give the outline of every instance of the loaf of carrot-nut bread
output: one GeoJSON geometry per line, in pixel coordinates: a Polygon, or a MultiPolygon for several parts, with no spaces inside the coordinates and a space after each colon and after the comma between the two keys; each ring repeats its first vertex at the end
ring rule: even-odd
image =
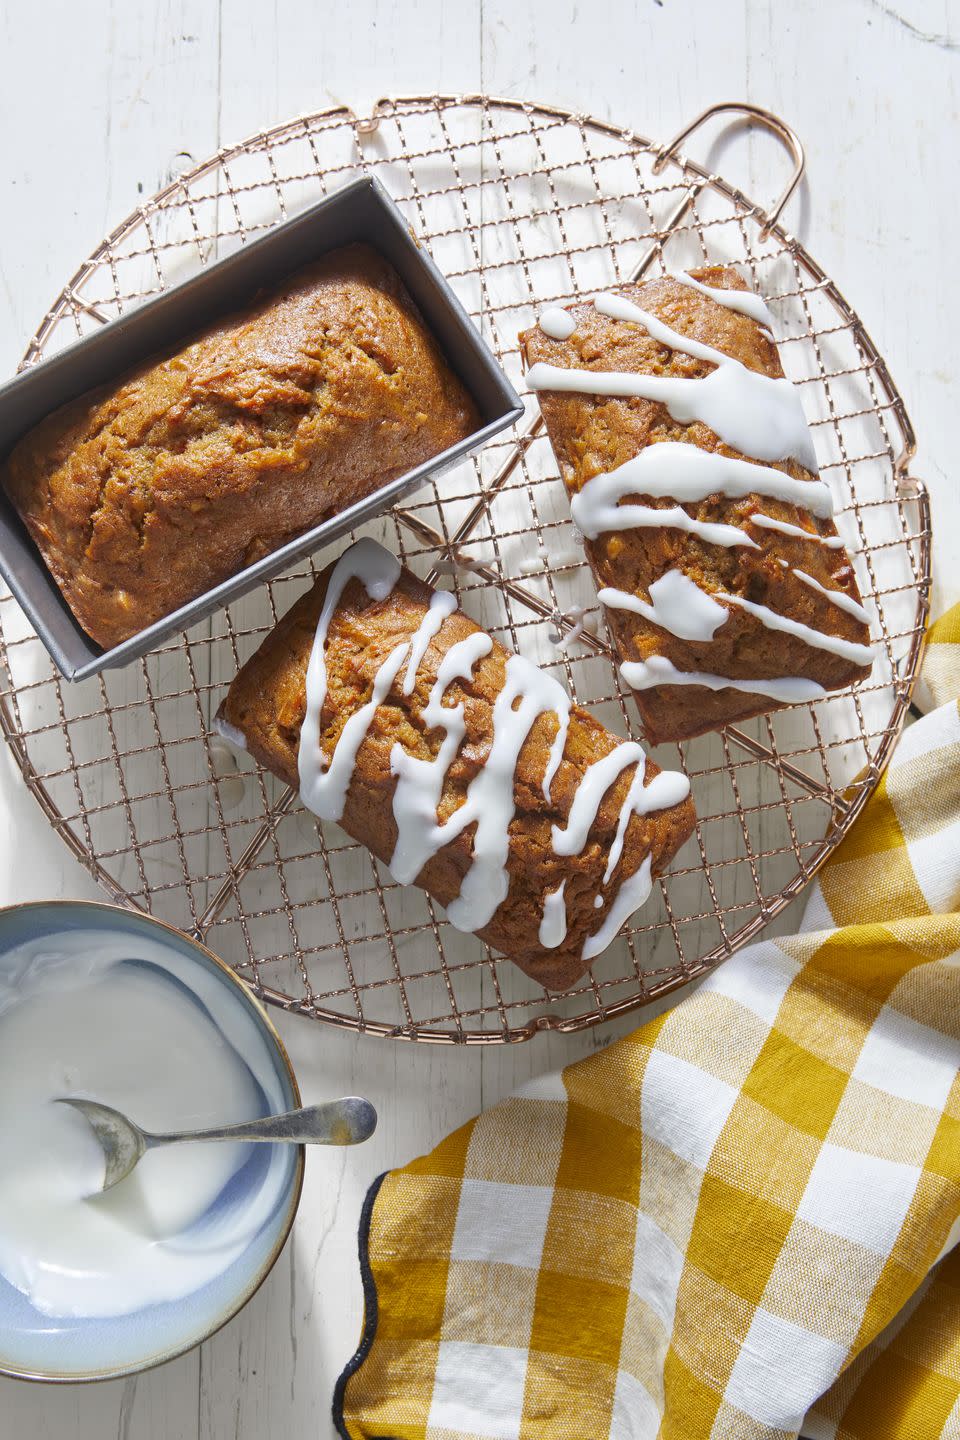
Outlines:
{"type": "Polygon", "coordinates": [[[0,469],[0,479],[80,625],[102,647],[116,645],[320,522],[467,436],[479,424],[473,403],[445,362],[393,268],[371,248],[357,244],[335,251],[288,278],[282,287],[207,330],[178,353],[149,363],[127,378],[68,404],[25,435],[0,469]]]}
{"type": "Polygon", "coordinates": [[[864,676],[872,662],[868,626],[854,573],[833,522],[829,490],[816,476],[816,459],[797,390],[784,378],[765,305],[730,267],[714,267],[634,285],[565,310],[549,310],[521,337],[529,387],[535,389],[617,649],[624,680],[635,689],[646,733],[654,742],[691,736],[848,685],[864,676]]]}
{"type": "Polygon", "coordinates": [[[235,678],[217,717],[226,736],[242,740],[257,762],[299,790],[304,804],[322,818],[337,820],[403,883],[416,883],[444,906],[454,927],[476,933],[549,989],[567,990],[614,938],[694,826],[687,778],[658,770],[634,741],[620,741],[570,699],[561,684],[528,661],[508,653],[459,609],[450,593],[433,591],[374,542],[362,541],[350,548],[291,609],[235,678]]]}

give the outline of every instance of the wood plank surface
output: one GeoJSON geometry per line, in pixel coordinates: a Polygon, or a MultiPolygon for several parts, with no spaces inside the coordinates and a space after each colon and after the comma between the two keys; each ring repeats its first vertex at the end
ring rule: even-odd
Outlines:
{"type": "MultiPolygon", "coordinates": [[[[382,93],[480,90],[568,105],[664,139],[713,100],[742,98],[773,107],[796,127],[807,147],[809,172],[786,218],[859,310],[902,389],[919,437],[917,471],[933,489],[938,563],[936,609],[956,596],[960,541],[960,493],[953,452],[960,327],[952,270],[960,219],[955,154],[960,66],[960,19],[950,1],[814,0],[717,0],[697,6],[677,0],[549,0],[406,0],[354,0],[350,5],[189,0],[88,0],[80,5],[34,0],[0,11],[0,52],[6,61],[0,96],[0,374],[10,374],[51,298],[100,236],[145,195],[216,146],[301,112],[347,102],[361,113],[382,93]]],[[[363,1193],[375,1175],[433,1146],[446,1132],[526,1079],[590,1051],[630,1025],[480,1052],[366,1041],[284,1016],[282,1027],[307,1101],[359,1090],[376,1102],[383,1120],[373,1142],[354,1153],[314,1152],[293,1239],[256,1300],[202,1350],[138,1379],[100,1386],[51,1388],[0,1381],[0,1440],[264,1440],[327,1437],[332,1383],[357,1338],[361,1309],[354,1236],[363,1193]]],[[[0,903],[58,896],[97,897],[96,887],[53,836],[5,750],[0,755],[0,903]]],[[[762,200],[778,192],[786,160],[773,142],[717,127],[694,152],[762,200]]]]}

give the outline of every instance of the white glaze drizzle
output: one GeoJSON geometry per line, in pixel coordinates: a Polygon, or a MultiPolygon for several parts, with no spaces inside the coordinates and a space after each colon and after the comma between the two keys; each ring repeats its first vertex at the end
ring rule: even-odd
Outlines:
{"type": "Polygon", "coordinates": [[[831,536],[824,536],[816,532],[809,531],[801,527],[759,512],[749,515],[748,520],[759,527],[777,531],[792,537],[819,544],[832,549],[843,549],[844,541],[839,535],[831,536]]]}
{"type": "Polygon", "coordinates": [[[609,853],[603,883],[608,883],[620,859],[629,820],[634,815],[641,816],[682,803],[689,794],[689,780],[679,772],[663,771],[645,784],[646,753],[636,741],[626,741],[588,767],[579,784],[564,827],[552,826],[552,844],[555,855],[566,856],[581,854],[587,842],[604,798],[624,770],[632,765],[637,767],[619,813],[617,831],[609,853]]]}
{"type": "MultiPolygon", "coordinates": [[[[565,749],[572,701],[560,683],[520,656],[508,657],[504,686],[494,703],[492,741],[487,761],[468,786],[463,802],[442,825],[437,818],[445,779],[466,733],[463,703],[445,707],[442,696],[455,679],[470,679],[477,661],[492,650],[492,638],[479,630],[451,647],[442,658],[423,716],[426,727],[445,731],[438,753],[428,761],[410,755],[399,743],[391,750],[391,771],[397,777],[393,805],[398,834],[389,870],[400,883],[413,883],[431,856],[471,825],[475,825],[471,861],[457,897],[446,908],[455,927],[474,932],[488,924],[508,893],[509,828],[513,817],[516,768],[523,745],[540,714],[555,714],[558,728],[550,748],[542,784],[546,801],[565,749]]],[[[360,541],[339,560],[329,580],[308,666],[306,716],[301,731],[298,761],[303,802],[324,820],[341,818],[357,755],[375,714],[413,650],[423,659],[430,641],[454,607],[450,598],[435,597],[413,638],[395,645],[375,675],[370,699],[347,718],[328,764],[320,748],[320,725],[327,684],[325,649],[330,621],[348,583],[358,578],[373,601],[387,598],[400,575],[399,561],[371,541],[360,541]]],[[[644,785],[645,754],[637,742],[625,742],[583,773],[564,829],[553,827],[554,850],[559,855],[580,853],[607,789],[629,763],[638,767],[621,809],[604,879],[607,884],[621,857],[630,817],[681,803],[690,791],[686,776],[665,771],[644,785]]],[[[649,874],[644,888],[635,873],[623,879],[610,908],[625,917],[642,902],[637,898],[625,910],[626,897],[649,892],[649,874]]],[[[558,901],[551,905],[550,934],[556,934],[558,901]]],[[[588,942],[588,946],[609,929],[609,919],[588,942]]],[[[417,668],[406,672],[412,689],[417,668]]]]}
{"type": "Polygon", "coordinates": [[[618,824],[614,840],[609,852],[602,883],[605,885],[609,883],[622,853],[627,827],[633,814],[639,813],[646,808],[645,803],[648,788],[645,783],[646,756],[637,763],[633,777],[618,818],[618,824]]]}
{"type": "Polygon", "coordinates": [[[717,598],[737,607],[754,617],[766,628],[795,636],[809,646],[836,654],[861,666],[868,667],[873,663],[873,653],[871,647],[847,640],[821,631],[779,613],[766,606],[726,592],[717,591],[717,598]]]}
{"type": "Polygon", "coordinates": [[[570,502],[574,520],[583,534],[593,539],[601,530],[630,528],[623,518],[624,507],[617,508],[617,502],[627,496],[649,496],[656,499],[669,498],[683,504],[702,501],[717,492],[732,500],[756,493],[788,503],[826,519],[834,513],[829,488],[820,480],[799,480],[771,467],[709,451],[682,442],[666,441],[649,445],[636,456],[611,471],[593,476],[570,502]]]}
{"type": "MultiPolygon", "coordinates": [[[[716,600],[722,600],[739,607],[752,615],[768,628],[795,635],[813,647],[831,651],[865,666],[872,664],[872,652],[869,648],[805,625],[780,614],[767,607],[721,591],[715,592],[716,599],[679,570],[671,570],[650,587],[651,604],[634,594],[606,586],[598,592],[598,598],[608,607],[622,609],[642,615],[653,623],[682,639],[705,643],[713,639],[715,632],[728,618],[728,613],[716,600]]],[[[804,572],[793,569],[792,573],[844,610],[866,623],[869,619],[863,607],[842,591],[829,590],[804,572]]],[[[788,562],[782,559],[778,562],[785,570],[790,568],[788,562]]]]}
{"type": "Polygon", "coordinates": [[[455,595],[445,591],[435,591],[431,597],[429,605],[417,630],[410,642],[410,653],[401,693],[408,697],[413,691],[418,671],[431,641],[439,631],[444,621],[457,607],[455,595]]]}
{"type": "Polygon", "coordinates": [[[689,779],[679,771],[660,771],[650,782],[645,781],[646,756],[644,762],[638,765],[620,813],[617,831],[603,879],[604,884],[609,883],[621,855],[629,821],[633,815],[642,816],[681,804],[690,794],[689,779]]]}
{"type": "Polygon", "coordinates": [[[314,777],[309,808],[322,819],[339,820],[342,816],[358,753],[378,709],[393,685],[409,650],[409,642],[402,642],[393,649],[376,674],[370,699],[347,719],[338,737],[329,766],[314,777]]]}
{"type": "Polygon", "coordinates": [[[561,367],[537,361],[525,375],[530,391],[550,390],[581,393],[618,398],[643,398],[664,404],[676,422],[686,425],[701,421],[732,448],[770,462],[793,458],[810,471],[816,471],[815,453],[804,421],[802,433],[792,410],[800,405],[791,388],[788,379],[774,379],[748,369],[731,360],[699,379],[561,367]]]}
{"type": "Polygon", "coordinates": [[[869,616],[864,606],[844,591],[827,587],[821,584],[816,578],[797,568],[793,568],[792,573],[795,577],[821,595],[828,601],[858,620],[865,624],[869,624],[869,616]]]}
{"type": "Polygon", "coordinates": [[[538,934],[539,943],[546,949],[554,949],[564,942],[567,932],[567,916],[564,898],[565,880],[556,890],[547,892],[544,897],[543,911],[538,934]]]}
{"type": "Polygon", "coordinates": [[[535,551],[529,558],[520,562],[519,571],[523,574],[534,574],[541,573],[549,567],[549,556],[542,538],[538,538],[535,551]]]}
{"type": "Polygon", "coordinates": [[[671,569],[649,586],[650,601],[646,601],[636,595],[611,587],[600,588],[598,599],[607,607],[622,609],[639,614],[681,639],[704,642],[712,640],[716,631],[728,619],[728,612],[681,570],[671,569]]]}
{"type": "Polygon", "coordinates": [[[818,470],[814,449],[798,394],[788,379],[775,379],[751,370],[720,350],[684,336],[620,295],[600,295],[593,301],[598,311],[615,319],[641,325],[659,344],[716,366],[706,377],[692,378],[644,375],[638,372],[596,371],[557,367],[538,361],[526,375],[530,390],[551,389],[612,396],[642,398],[663,403],[675,420],[682,424],[702,422],[734,449],[763,461],[780,461],[793,458],[814,474],[818,470]]]}
{"type": "Polygon", "coordinates": [[[247,750],[246,738],[242,731],[231,723],[218,713],[213,720],[212,729],[224,740],[237,749],[243,751],[247,750]]]}
{"type": "MultiPolygon", "coordinates": [[[[551,785],[563,757],[567,739],[572,702],[565,689],[555,681],[551,681],[556,688],[556,703],[550,707],[557,715],[558,724],[557,731],[550,749],[542,783],[542,793],[547,804],[551,802],[551,785]]],[[[538,674],[542,674],[537,667],[533,667],[538,674]]]]}
{"type": "Polygon", "coordinates": [[[499,569],[499,562],[494,559],[488,560],[482,560],[463,552],[458,546],[454,554],[436,559],[434,563],[434,569],[437,574],[454,575],[459,572],[468,573],[475,573],[485,569],[499,569]]]}
{"type": "MultiPolygon", "coordinates": [[[[451,839],[469,824],[476,823],[472,847],[471,864],[462,882],[459,895],[447,906],[448,919],[458,929],[473,933],[487,925],[509,892],[509,878],[506,866],[509,850],[509,827],[515,811],[514,780],[520,752],[535,722],[541,714],[569,712],[570,700],[558,682],[521,656],[511,655],[507,661],[505,683],[494,704],[492,745],[486,762],[469,785],[463,803],[440,829],[451,839]]],[[[548,769],[560,760],[552,748],[548,769]]]]}
{"type": "Polygon", "coordinates": [[[570,338],[576,327],[576,323],[568,311],[560,307],[549,307],[541,313],[538,320],[539,328],[550,338],[560,341],[564,341],[570,338]]]}
{"type": "Polygon", "coordinates": [[[665,685],[685,685],[698,686],[712,690],[734,689],[745,693],[768,696],[783,703],[800,703],[823,698],[827,692],[818,683],[803,677],[772,677],[768,679],[737,679],[705,672],[677,670],[669,659],[661,655],[652,655],[645,661],[624,661],[619,668],[625,682],[634,689],[643,690],[665,685]]]}
{"type": "Polygon", "coordinates": [[[586,960],[593,959],[607,948],[631,914],[645,903],[652,887],[651,868],[651,857],[648,853],[638,869],[623,881],[607,911],[606,916],[598,931],[586,938],[581,956],[586,960]]]}
{"type": "Polygon", "coordinates": [[[691,516],[679,506],[660,508],[632,504],[617,505],[617,498],[629,490],[620,490],[615,471],[594,476],[571,501],[571,512],[579,530],[589,539],[595,539],[601,533],[636,528],[674,528],[699,537],[706,543],[726,547],[741,546],[757,549],[761,548],[738,527],[722,523],[703,522],[691,516]],[[585,506],[577,505],[590,490],[585,506]],[[592,532],[584,529],[582,521],[591,525],[592,532]]]}
{"type": "Polygon", "coordinates": [[[466,732],[463,703],[445,707],[442,702],[443,694],[456,679],[470,680],[477,662],[493,648],[492,638],[481,631],[477,631],[450,647],[442,659],[428,702],[421,715],[427,730],[440,729],[446,731],[437,755],[431,761],[414,757],[397,742],[391,750],[391,772],[398,778],[393,799],[393,811],[397,827],[397,841],[388,868],[398,884],[413,884],[424,866],[447,841],[437,817],[444,783],[466,732]]]}
{"type": "Polygon", "coordinates": [[[739,546],[747,548],[761,549],[758,545],[738,527],[718,522],[705,522],[691,516],[679,506],[663,508],[630,505],[618,507],[618,516],[625,517],[619,524],[611,524],[607,528],[613,530],[632,528],[664,528],[677,529],[698,537],[706,543],[728,548],[739,546]]]}
{"type": "MultiPolygon", "coordinates": [[[[239,771],[237,753],[246,749],[245,738],[237,729],[236,734],[243,743],[239,746],[219,733],[211,733],[208,739],[208,755],[210,767],[216,782],[216,790],[220,807],[225,812],[235,809],[242,803],[246,789],[245,775],[239,771]]],[[[217,730],[216,718],[213,725],[213,732],[217,730]]],[[[236,728],[229,725],[231,732],[236,728]]]]}
{"type": "Polygon", "coordinates": [[[744,291],[732,290],[709,286],[682,271],[668,271],[667,275],[674,280],[695,290],[728,309],[744,314],[755,321],[760,327],[768,332],[773,330],[773,318],[763,298],[751,290],[744,291]]]}
{"type": "Polygon", "coordinates": [[[357,753],[379,703],[387,693],[410,647],[407,641],[395,647],[374,681],[374,697],[346,722],[328,767],[320,742],[320,722],[327,689],[325,650],[330,621],[350,580],[359,579],[373,601],[384,600],[392,591],[401,572],[400,561],[370,539],[362,539],[342,555],[331,573],[310,656],[306,679],[306,711],[300,732],[298,758],[301,799],[306,807],[321,818],[340,820],[357,753]],[[389,681],[384,683],[385,672],[390,671],[389,681]]]}
{"type": "Polygon", "coordinates": [[[564,634],[558,629],[549,634],[550,641],[560,653],[565,653],[571,645],[576,643],[584,633],[594,633],[594,626],[587,623],[588,611],[580,605],[574,605],[562,614],[561,619],[573,622],[570,630],[564,634]]]}
{"type": "Polygon", "coordinates": [[[585,772],[575,793],[565,826],[552,825],[552,848],[557,856],[574,856],[582,852],[596,819],[604,797],[623,771],[631,765],[645,767],[646,756],[642,747],[635,741],[625,741],[589,766],[585,772]]]}

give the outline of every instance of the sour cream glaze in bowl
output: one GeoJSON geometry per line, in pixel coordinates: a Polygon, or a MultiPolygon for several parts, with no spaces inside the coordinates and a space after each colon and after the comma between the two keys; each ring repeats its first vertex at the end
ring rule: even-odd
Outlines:
{"type": "Polygon", "coordinates": [[[64,901],[0,908],[0,1373],[37,1380],[74,1381],[114,1378],[166,1361],[194,1346],[230,1319],[257,1290],[283,1248],[299,1202],[304,1164],[302,1147],[283,1145],[198,1144],[150,1152],[127,1180],[99,1195],[103,1156],[81,1116],[55,1098],[72,1095],[102,1100],[155,1131],[236,1122],[299,1107],[300,1095],[286,1052],[264,1009],[230,970],[207,949],[151,917],[109,905],[64,901]]]}

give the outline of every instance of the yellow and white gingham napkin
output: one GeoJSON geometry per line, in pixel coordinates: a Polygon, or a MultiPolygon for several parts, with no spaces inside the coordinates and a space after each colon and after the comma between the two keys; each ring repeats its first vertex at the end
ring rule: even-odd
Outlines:
{"type": "MultiPolygon", "coordinates": [[[[450,1136],[428,1156],[384,1177],[368,1198],[361,1237],[367,1299],[364,1340],[336,1390],[335,1417],[344,1436],[428,1440],[755,1440],[804,1435],[839,1440],[923,1440],[960,1436],[960,1250],[949,1253],[960,1234],[960,713],[952,700],[906,731],[883,783],[814,888],[799,935],[755,944],[734,957],[678,1006],[597,1055],[537,1081],[450,1136]]],[[[959,606],[931,631],[930,689],[944,676],[958,693],[959,606]]]]}

